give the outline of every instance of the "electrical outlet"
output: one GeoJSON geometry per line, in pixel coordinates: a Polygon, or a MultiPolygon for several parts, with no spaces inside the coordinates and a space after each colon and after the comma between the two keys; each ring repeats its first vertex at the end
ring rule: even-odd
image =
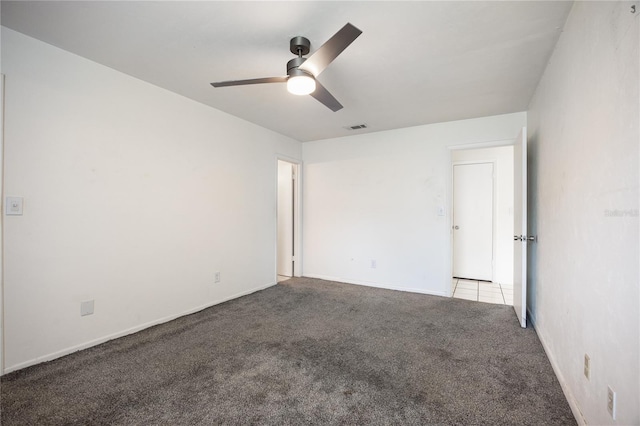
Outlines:
{"type": "Polygon", "coordinates": [[[215,272],[214,281],[216,283],[220,283],[221,279],[221,273],[219,272],[215,272]]]}
{"type": "Polygon", "coordinates": [[[616,394],[609,385],[607,388],[607,409],[611,416],[614,421],[616,418],[616,394]]]}
{"type": "Polygon", "coordinates": [[[584,356],[584,374],[585,376],[589,381],[590,377],[590,358],[587,353],[584,356]]]}
{"type": "Polygon", "coordinates": [[[375,260],[371,260],[371,267],[372,269],[376,269],[377,267],[377,261],[375,260]]]}

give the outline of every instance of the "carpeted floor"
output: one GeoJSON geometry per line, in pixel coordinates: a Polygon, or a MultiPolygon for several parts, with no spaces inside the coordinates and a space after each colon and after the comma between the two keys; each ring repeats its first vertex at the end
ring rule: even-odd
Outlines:
{"type": "Polygon", "coordinates": [[[533,328],[520,329],[512,307],[364,287],[304,278],[298,278],[180,319],[55,360],[3,376],[1,383],[1,425],[96,424],[165,425],[256,424],[291,425],[305,424],[538,425],[576,424],[565,398],[533,328]]]}

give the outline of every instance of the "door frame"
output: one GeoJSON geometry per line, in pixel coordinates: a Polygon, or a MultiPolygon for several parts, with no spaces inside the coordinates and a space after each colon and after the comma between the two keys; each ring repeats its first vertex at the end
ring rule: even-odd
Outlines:
{"type": "Polygon", "coordinates": [[[293,276],[298,277],[302,276],[302,238],[301,234],[302,224],[302,161],[282,154],[276,154],[274,161],[274,182],[275,188],[274,211],[274,282],[277,283],[278,261],[278,237],[277,214],[278,192],[278,161],[282,161],[290,163],[294,166],[294,171],[295,177],[293,195],[294,199],[293,208],[293,249],[294,255],[293,276]]]}
{"type": "Polygon", "coordinates": [[[451,160],[451,169],[452,195],[450,204],[451,220],[451,274],[453,278],[454,256],[455,252],[454,247],[454,237],[453,226],[456,226],[453,222],[455,211],[455,206],[454,202],[455,198],[454,175],[454,166],[480,164],[492,164],[492,205],[491,209],[492,229],[492,249],[491,272],[491,279],[494,283],[496,275],[496,250],[497,246],[496,241],[497,213],[497,182],[496,177],[497,159],[492,159],[480,160],[458,161],[451,160]]]}
{"type": "Polygon", "coordinates": [[[515,140],[514,145],[514,232],[514,274],[513,307],[522,328],[527,328],[527,319],[529,315],[527,305],[528,279],[528,244],[529,240],[528,225],[528,177],[527,126],[523,126],[515,140]]]}
{"type": "MultiPolygon", "coordinates": [[[[513,146],[516,137],[509,139],[504,139],[474,143],[468,143],[456,145],[451,145],[447,146],[449,161],[449,168],[450,172],[447,184],[449,200],[449,204],[448,227],[450,235],[449,244],[449,272],[446,285],[446,294],[449,298],[453,296],[451,281],[453,276],[453,215],[453,167],[454,163],[453,156],[453,151],[464,150],[474,150],[486,148],[493,148],[507,146],[513,146]]],[[[496,200],[495,193],[495,188],[496,180],[494,177],[494,205],[496,200]]],[[[494,233],[495,231],[495,204],[494,206],[494,233]]],[[[495,274],[496,269],[494,264],[493,273],[495,274]]],[[[494,239],[494,251],[496,246],[494,239]]],[[[495,162],[494,164],[494,172],[495,170],[495,162]]]]}
{"type": "Polygon", "coordinates": [[[5,124],[4,120],[5,112],[5,74],[0,74],[0,206],[1,210],[0,225],[0,376],[4,375],[5,367],[5,349],[4,338],[5,334],[4,301],[4,233],[5,217],[4,210],[5,204],[4,199],[5,195],[4,184],[4,144],[5,124]]]}

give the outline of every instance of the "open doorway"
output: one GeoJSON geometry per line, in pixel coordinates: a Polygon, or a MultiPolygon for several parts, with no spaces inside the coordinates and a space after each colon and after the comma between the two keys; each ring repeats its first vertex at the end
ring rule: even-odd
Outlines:
{"type": "Polygon", "coordinates": [[[514,200],[513,146],[452,150],[453,197],[452,208],[452,297],[489,303],[513,305],[513,206],[514,200]]]}
{"type": "Polygon", "coordinates": [[[298,164],[279,159],[277,161],[277,211],[276,215],[277,219],[277,257],[276,261],[277,283],[286,280],[295,275],[296,267],[296,242],[297,232],[296,219],[297,221],[298,164]]]}

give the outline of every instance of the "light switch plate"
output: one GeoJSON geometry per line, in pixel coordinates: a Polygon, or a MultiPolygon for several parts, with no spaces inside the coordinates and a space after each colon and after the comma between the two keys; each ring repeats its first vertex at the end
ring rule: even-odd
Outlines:
{"type": "Polygon", "coordinates": [[[23,215],[23,197],[6,197],[5,210],[6,215],[23,215]]]}
{"type": "Polygon", "coordinates": [[[613,420],[616,420],[616,394],[610,386],[608,386],[607,389],[607,409],[611,416],[613,420]]]}
{"type": "Polygon", "coordinates": [[[81,302],[81,316],[93,315],[94,311],[94,300],[91,300],[87,301],[81,302]]]}

